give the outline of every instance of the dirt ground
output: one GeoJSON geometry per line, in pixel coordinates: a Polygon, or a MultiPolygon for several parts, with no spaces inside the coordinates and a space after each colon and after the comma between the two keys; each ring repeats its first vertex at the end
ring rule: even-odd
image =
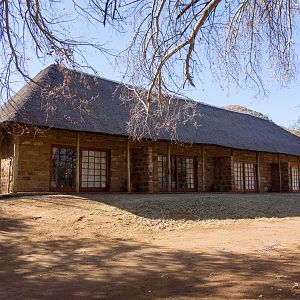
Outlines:
{"type": "Polygon", "coordinates": [[[132,195],[120,194],[58,195],[30,196],[14,198],[0,198],[0,299],[300,299],[300,194],[255,194],[251,195],[221,194],[132,195]]]}

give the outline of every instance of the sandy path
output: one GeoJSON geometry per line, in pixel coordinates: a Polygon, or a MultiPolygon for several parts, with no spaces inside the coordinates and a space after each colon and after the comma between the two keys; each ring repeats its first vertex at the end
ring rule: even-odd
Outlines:
{"type": "Polygon", "coordinates": [[[295,216],[275,219],[243,219],[213,228],[199,228],[170,230],[139,230],[131,223],[127,224],[119,215],[107,215],[99,213],[99,204],[92,201],[80,200],[68,200],[66,206],[66,197],[55,201],[42,200],[11,200],[0,203],[0,299],[262,299],[300,299],[300,290],[292,288],[295,283],[300,283],[300,217],[295,216]]]}

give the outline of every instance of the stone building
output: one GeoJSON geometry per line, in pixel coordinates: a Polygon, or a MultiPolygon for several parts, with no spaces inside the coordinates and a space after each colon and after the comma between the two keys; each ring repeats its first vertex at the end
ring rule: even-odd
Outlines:
{"type": "Polygon", "coordinates": [[[160,136],[156,141],[144,139],[138,142],[129,140],[125,129],[129,114],[128,108],[121,103],[118,88],[119,84],[102,78],[81,73],[75,73],[68,88],[74,88],[76,93],[69,92],[63,84],[64,70],[52,65],[40,72],[34,79],[38,84],[30,83],[25,86],[1,108],[0,114],[1,130],[1,193],[30,192],[99,192],[104,191],[121,192],[296,192],[300,190],[299,176],[300,162],[300,139],[268,120],[199,103],[196,108],[201,113],[200,126],[180,125],[178,129],[178,136],[182,143],[178,144],[171,142],[168,136],[160,136]],[[45,93],[43,86],[48,86],[51,92],[45,93]],[[78,88],[83,81],[85,88],[78,88]]]}

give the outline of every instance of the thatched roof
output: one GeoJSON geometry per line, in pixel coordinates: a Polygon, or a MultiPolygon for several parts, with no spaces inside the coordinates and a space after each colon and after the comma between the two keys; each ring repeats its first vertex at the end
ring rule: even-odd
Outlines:
{"type": "Polygon", "coordinates": [[[267,116],[261,113],[243,106],[237,105],[228,105],[223,107],[224,109],[237,112],[248,114],[262,119],[269,120],[271,119],[267,116]]]}
{"type": "MultiPolygon", "coordinates": [[[[79,96],[65,97],[65,89],[60,88],[63,81],[63,75],[56,65],[52,65],[41,71],[34,79],[41,84],[50,86],[51,93],[44,93],[37,85],[30,83],[25,86],[10,100],[0,109],[0,122],[14,122],[38,126],[79,131],[100,133],[127,136],[126,126],[129,116],[129,109],[120,100],[120,94],[119,83],[83,73],[76,73],[71,85],[79,96]],[[82,80],[86,83],[86,88],[82,87],[82,80]]],[[[217,145],[231,148],[267,152],[291,154],[300,156],[300,139],[272,122],[246,114],[226,110],[197,102],[197,109],[202,117],[198,120],[199,128],[191,125],[179,125],[177,132],[181,142],[217,145]]],[[[169,140],[168,134],[161,134],[157,139],[169,140]]]]}

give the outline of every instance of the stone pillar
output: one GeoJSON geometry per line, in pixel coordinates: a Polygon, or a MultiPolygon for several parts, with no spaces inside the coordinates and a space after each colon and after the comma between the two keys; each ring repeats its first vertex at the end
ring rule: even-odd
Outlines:
{"type": "Polygon", "coordinates": [[[170,149],[171,147],[170,143],[168,143],[167,148],[167,159],[168,175],[168,192],[171,192],[171,187],[172,189],[171,184],[171,149],[170,149]]]}
{"type": "Polygon", "coordinates": [[[12,193],[16,193],[17,191],[17,182],[18,172],[19,154],[19,136],[15,135],[17,136],[14,136],[13,147],[13,163],[12,180],[12,193]]]}
{"type": "Polygon", "coordinates": [[[201,163],[202,167],[202,192],[205,192],[205,147],[206,146],[202,145],[202,165],[201,163]]]}
{"type": "Polygon", "coordinates": [[[278,162],[279,176],[279,191],[282,192],[282,181],[281,166],[280,155],[278,155],[278,162]]]}
{"type": "Polygon", "coordinates": [[[127,165],[127,192],[131,193],[131,163],[130,154],[131,156],[130,151],[130,144],[129,139],[127,139],[126,144],[126,149],[127,165]]]}
{"type": "Polygon", "coordinates": [[[145,178],[148,183],[146,184],[147,188],[147,191],[151,193],[154,192],[153,175],[154,169],[153,158],[153,154],[152,147],[147,147],[147,157],[148,173],[148,177],[146,173],[145,176],[145,178]]]}
{"type": "Polygon", "coordinates": [[[145,146],[138,148],[132,149],[131,153],[132,165],[132,172],[131,177],[136,183],[136,191],[141,192],[154,192],[154,169],[153,154],[152,147],[145,146]]]}
{"type": "Polygon", "coordinates": [[[289,192],[291,191],[290,168],[290,163],[286,162],[281,162],[281,185],[282,183],[281,190],[283,192],[289,192]]]}
{"type": "Polygon", "coordinates": [[[80,189],[80,134],[78,131],[77,135],[76,144],[76,192],[79,193],[80,189]]]}
{"type": "Polygon", "coordinates": [[[256,154],[257,171],[257,188],[258,192],[261,192],[261,186],[260,171],[260,157],[258,151],[256,154]]]}
{"type": "Polygon", "coordinates": [[[228,157],[216,157],[215,160],[215,175],[216,191],[221,192],[231,192],[233,191],[232,168],[232,156],[228,157]]]}
{"type": "Polygon", "coordinates": [[[279,168],[279,164],[277,163],[272,163],[271,166],[271,188],[272,192],[280,192],[280,183],[279,168]]]}
{"type": "MultiPolygon", "coordinates": [[[[3,191],[2,190],[2,135],[1,135],[0,136],[0,195],[3,191]]],[[[1,134],[1,132],[0,133],[1,134]]]]}
{"type": "Polygon", "coordinates": [[[297,161],[298,171],[299,185],[300,188],[300,162],[299,157],[297,157],[297,161]]]}
{"type": "Polygon", "coordinates": [[[287,162],[280,162],[280,161],[277,163],[272,163],[271,166],[271,175],[272,191],[275,192],[289,192],[290,190],[290,164],[287,162]]]}

